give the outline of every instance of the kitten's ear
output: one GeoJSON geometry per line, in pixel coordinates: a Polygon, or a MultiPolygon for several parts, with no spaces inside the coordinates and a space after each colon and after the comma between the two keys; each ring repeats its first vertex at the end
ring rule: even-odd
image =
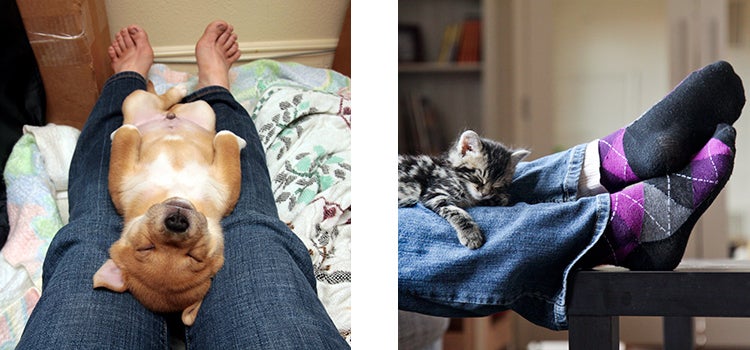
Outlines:
{"type": "Polygon", "coordinates": [[[481,144],[480,139],[477,133],[471,130],[466,130],[468,131],[463,132],[459,139],[457,146],[462,156],[471,151],[474,152],[479,152],[481,149],[481,144]]]}
{"type": "Polygon", "coordinates": [[[531,152],[525,149],[518,149],[513,152],[510,157],[512,167],[514,167],[522,160],[531,153],[531,152]]]}

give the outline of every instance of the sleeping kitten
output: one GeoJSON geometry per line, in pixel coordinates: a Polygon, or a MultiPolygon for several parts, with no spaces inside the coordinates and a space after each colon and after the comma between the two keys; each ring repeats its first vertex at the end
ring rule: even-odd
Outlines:
{"type": "Polygon", "coordinates": [[[479,205],[507,205],[509,201],[508,187],[511,182],[517,164],[531,152],[524,149],[512,150],[500,143],[480,137],[474,132],[470,130],[464,132],[453,147],[443,155],[436,157],[424,155],[413,156],[407,155],[399,155],[399,182],[398,203],[399,207],[413,206],[418,202],[447,220],[457,232],[459,241],[470,249],[476,249],[483,245],[484,237],[475,221],[463,208],[479,205]]]}

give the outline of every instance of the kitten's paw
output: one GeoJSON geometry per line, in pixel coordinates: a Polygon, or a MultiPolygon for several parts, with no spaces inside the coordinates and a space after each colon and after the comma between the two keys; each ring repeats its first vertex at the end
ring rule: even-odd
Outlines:
{"type": "Polygon", "coordinates": [[[484,238],[482,233],[476,225],[471,228],[458,232],[458,237],[461,244],[471,249],[476,249],[480,247],[484,244],[484,238]]]}

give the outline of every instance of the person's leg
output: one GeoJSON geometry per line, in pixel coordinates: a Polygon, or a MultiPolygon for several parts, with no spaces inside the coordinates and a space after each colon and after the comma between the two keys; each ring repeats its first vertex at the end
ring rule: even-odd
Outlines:
{"type": "MultiPolygon", "coordinates": [[[[681,171],[634,184],[617,193],[586,197],[570,202],[528,204],[518,203],[509,207],[477,207],[468,210],[485,234],[487,243],[478,250],[468,250],[457,242],[453,229],[447,222],[420,205],[412,208],[399,208],[399,309],[446,317],[460,317],[486,315],[506,309],[512,309],[533,322],[552,329],[566,329],[565,299],[568,273],[573,269],[609,263],[641,270],[672,270],[681,259],[689,235],[695,223],[716,197],[730,176],[734,157],[734,128],[723,123],[715,131],[714,135],[681,171]]],[[[560,163],[554,165],[567,168],[579,162],[580,153],[571,152],[570,164],[560,163]]]]}
{"type": "Polygon", "coordinates": [[[241,152],[241,170],[243,181],[240,198],[235,208],[234,213],[256,212],[273,217],[278,217],[265,158],[265,153],[254,125],[247,112],[234,98],[229,91],[228,71],[232,63],[239,58],[236,41],[237,36],[233,32],[232,26],[222,21],[217,21],[208,25],[205,32],[196,45],[196,55],[199,68],[199,82],[197,86],[198,90],[185,97],[184,102],[203,100],[210,104],[216,115],[216,131],[229,130],[246,141],[247,145],[241,152]]]}
{"type": "Polygon", "coordinates": [[[571,148],[567,150],[549,155],[527,162],[520,162],[517,166],[509,191],[511,199],[511,205],[515,203],[523,203],[532,204],[539,203],[575,201],[579,196],[579,180],[585,157],[586,144],[582,144],[571,148]]]}
{"type": "Polygon", "coordinates": [[[568,150],[525,163],[517,172],[511,190],[523,187],[534,194],[534,204],[519,202],[507,207],[476,207],[467,210],[485,234],[486,240],[484,246],[476,250],[467,249],[459,243],[451,226],[444,220],[420,204],[414,207],[399,208],[398,275],[399,309],[444,317],[466,317],[487,315],[504,310],[513,309],[534,323],[553,329],[565,328],[565,278],[577,259],[596,242],[604,231],[609,213],[609,197],[605,195],[577,199],[577,185],[586,145],[580,145],[568,150]]]}
{"type": "MultiPolygon", "coordinates": [[[[278,218],[263,149],[251,118],[221,82],[221,77],[211,76],[212,72],[202,77],[216,85],[206,86],[186,97],[186,101],[201,99],[207,101],[215,110],[217,117],[216,130],[228,129],[247,141],[247,147],[241,151],[242,175],[241,196],[232,214],[222,221],[225,238],[225,263],[214,279],[210,290],[204,300],[194,325],[186,330],[187,346],[199,349],[255,348],[264,349],[315,349],[346,348],[347,344],[339,334],[316,294],[316,284],[309,255],[302,241],[278,218]]],[[[200,67],[205,73],[216,67],[206,67],[205,57],[213,53],[223,54],[227,68],[217,70],[226,77],[228,66],[237,58],[226,51],[233,39],[230,26],[223,22],[214,22],[208,26],[196,49],[200,67]],[[205,43],[217,43],[217,47],[205,43]]]]}
{"type": "Polygon", "coordinates": [[[67,349],[103,348],[114,349],[133,349],[164,348],[168,343],[164,319],[147,310],[128,293],[121,294],[103,290],[94,290],[92,279],[96,271],[108,257],[108,248],[120,236],[122,220],[115,210],[108,192],[108,176],[110,145],[110,134],[122,124],[121,106],[125,97],[135,89],[146,89],[146,81],[141,73],[132,70],[151,62],[151,56],[135,53],[136,47],[148,46],[148,41],[142,29],[132,26],[118,33],[114,45],[119,49],[112,61],[116,74],[108,80],[80,135],[71,165],[69,183],[70,222],[55,235],[47,254],[44,265],[42,295],[27,324],[17,349],[37,349],[44,348],[67,349]]]}
{"type": "Polygon", "coordinates": [[[565,301],[567,276],[580,256],[598,240],[606,225],[609,212],[609,198],[606,194],[567,202],[530,204],[520,203],[507,207],[475,207],[468,210],[486,236],[485,244],[477,250],[470,250],[458,243],[452,228],[447,222],[421,205],[398,209],[398,298],[399,309],[443,317],[470,317],[490,315],[503,310],[512,309],[530,321],[551,329],[564,329],[566,325],[565,301]]]}
{"type": "Polygon", "coordinates": [[[584,165],[570,163],[577,169],[563,169],[547,166],[551,163],[557,163],[560,159],[549,159],[568,156],[568,154],[557,154],[529,162],[522,162],[518,165],[511,190],[511,202],[533,203],[574,200],[579,196],[587,196],[620,190],[628,185],[650,178],[665,175],[683,168],[694,154],[708,141],[719,123],[732,124],[739,116],[745,102],[743,84],[727,62],[717,62],[694,72],[687,77],[666,96],[631,124],[587,145],[584,165]],[[583,171],[577,191],[571,180],[580,174],[572,174],[576,171],[583,171]]]}

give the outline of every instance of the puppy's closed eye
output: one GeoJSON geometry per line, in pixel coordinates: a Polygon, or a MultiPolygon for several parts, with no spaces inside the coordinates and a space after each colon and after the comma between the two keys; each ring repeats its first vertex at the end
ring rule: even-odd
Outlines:
{"type": "Polygon", "coordinates": [[[139,252],[145,252],[150,251],[155,249],[155,245],[153,244],[149,244],[140,247],[136,249],[139,252]]]}
{"type": "Polygon", "coordinates": [[[150,258],[151,254],[155,249],[155,245],[151,243],[152,244],[149,244],[143,245],[137,248],[134,255],[136,259],[137,260],[143,263],[147,262],[150,258]]]}
{"type": "Polygon", "coordinates": [[[202,259],[197,256],[200,256],[191,252],[189,252],[185,255],[196,262],[201,263],[203,262],[203,259],[202,259]]]}

